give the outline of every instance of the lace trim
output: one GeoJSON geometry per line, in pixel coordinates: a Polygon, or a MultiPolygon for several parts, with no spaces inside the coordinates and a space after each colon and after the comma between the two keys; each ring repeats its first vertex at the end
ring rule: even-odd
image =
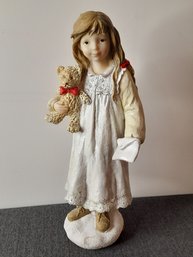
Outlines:
{"type": "Polygon", "coordinates": [[[108,212],[112,209],[126,208],[127,206],[131,204],[132,200],[132,198],[130,195],[126,195],[116,199],[114,199],[108,202],[99,203],[89,200],[84,201],[82,198],[79,198],[71,196],[66,197],[65,202],[71,204],[71,205],[82,206],[85,208],[90,210],[91,211],[96,211],[100,213],[104,212],[108,212]]]}
{"type": "Polygon", "coordinates": [[[89,76],[87,77],[84,89],[87,94],[90,95],[94,94],[99,95],[103,94],[104,95],[110,95],[111,93],[111,76],[105,78],[101,75],[95,75],[97,76],[92,75],[94,76],[89,76]]]}
{"type": "MultiPolygon", "coordinates": [[[[100,95],[111,95],[112,93],[112,76],[111,76],[114,69],[114,66],[112,66],[106,73],[99,75],[91,73],[93,71],[89,70],[86,80],[84,89],[86,93],[90,96],[93,94],[100,95]]],[[[126,70],[126,68],[120,68],[120,73],[119,71],[118,77],[116,83],[116,90],[119,95],[120,87],[120,82],[122,77],[126,70]]]]}

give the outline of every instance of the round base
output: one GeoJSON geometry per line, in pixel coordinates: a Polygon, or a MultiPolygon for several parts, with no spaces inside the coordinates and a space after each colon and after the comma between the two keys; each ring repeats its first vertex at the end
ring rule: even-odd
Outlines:
{"type": "Polygon", "coordinates": [[[119,237],[123,229],[124,225],[123,217],[122,217],[121,213],[117,210],[113,210],[109,213],[110,219],[110,223],[111,225],[109,229],[105,232],[100,232],[96,230],[95,212],[93,212],[83,217],[76,221],[71,222],[66,218],[64,222],[64,228],[66,232],[68,238],[74,243],[80,247],[87,249],[98,249],[106,247],[114,243],[119,237]]]}

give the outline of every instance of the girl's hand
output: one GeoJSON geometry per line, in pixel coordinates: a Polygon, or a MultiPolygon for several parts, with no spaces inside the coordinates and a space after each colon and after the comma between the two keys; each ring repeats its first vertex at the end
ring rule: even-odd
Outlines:
{"type": "Polygon", "coordinates": [[[59,113],[60,114],[67,114],[68,110],[68,107],[64,105],[59,102],[55,102],[57,103],[54,103],[54,107],[55,111],[59,113]]]}

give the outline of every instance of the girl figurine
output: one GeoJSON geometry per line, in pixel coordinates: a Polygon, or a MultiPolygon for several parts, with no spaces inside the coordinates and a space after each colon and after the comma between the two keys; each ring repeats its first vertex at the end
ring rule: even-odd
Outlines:
{"type": "MultiPolygon", "coordinates": [[[[128,169],[128,162],[132,162],[136,159],[140,145],[144,142],[145,132],[144,115],[142,106],[135,83],[134,72],[132,67],[129,62],[125,59],[125,55],[121,45],[119,34],[108,16],[101,12],[90,11],[82,13],[75,23],[73,29],[72,37],[73,41],[73,54],[81,70],[81,87],[88,95],[92,101],[91,105],[82,104],[80,114],[80,121],[81,131],[73,134],[73,138],[72,149],[67,182],[65,187],[67,191],[66,200],[69,203],[77,207],[67,214],[67,219],[71,222],[80,219],[89,213],[94,212],[96,216],[96,230],[102,232],[108,231],[110,224],[109,212],[113,209],[125,208],[131,204],[132,196],[131,197],[128,169]]],[[[57,112],[61,113],[65,111],[65,107],[55,102],[54,107],[57,112]]]]}

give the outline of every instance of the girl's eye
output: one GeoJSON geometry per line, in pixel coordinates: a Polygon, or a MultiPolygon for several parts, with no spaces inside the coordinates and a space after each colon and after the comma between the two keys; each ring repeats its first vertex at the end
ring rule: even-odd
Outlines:
{"type": "Polygon", "coordinates": [[[99,41],[104,42],[105,42],[105,39],[102,39],[99,41]]]}
{"type": "Polygon", "coordinates": [[[86,41],[84,43],[85,45],[89,45],[87,44],[90,42],[86,41]]]}

